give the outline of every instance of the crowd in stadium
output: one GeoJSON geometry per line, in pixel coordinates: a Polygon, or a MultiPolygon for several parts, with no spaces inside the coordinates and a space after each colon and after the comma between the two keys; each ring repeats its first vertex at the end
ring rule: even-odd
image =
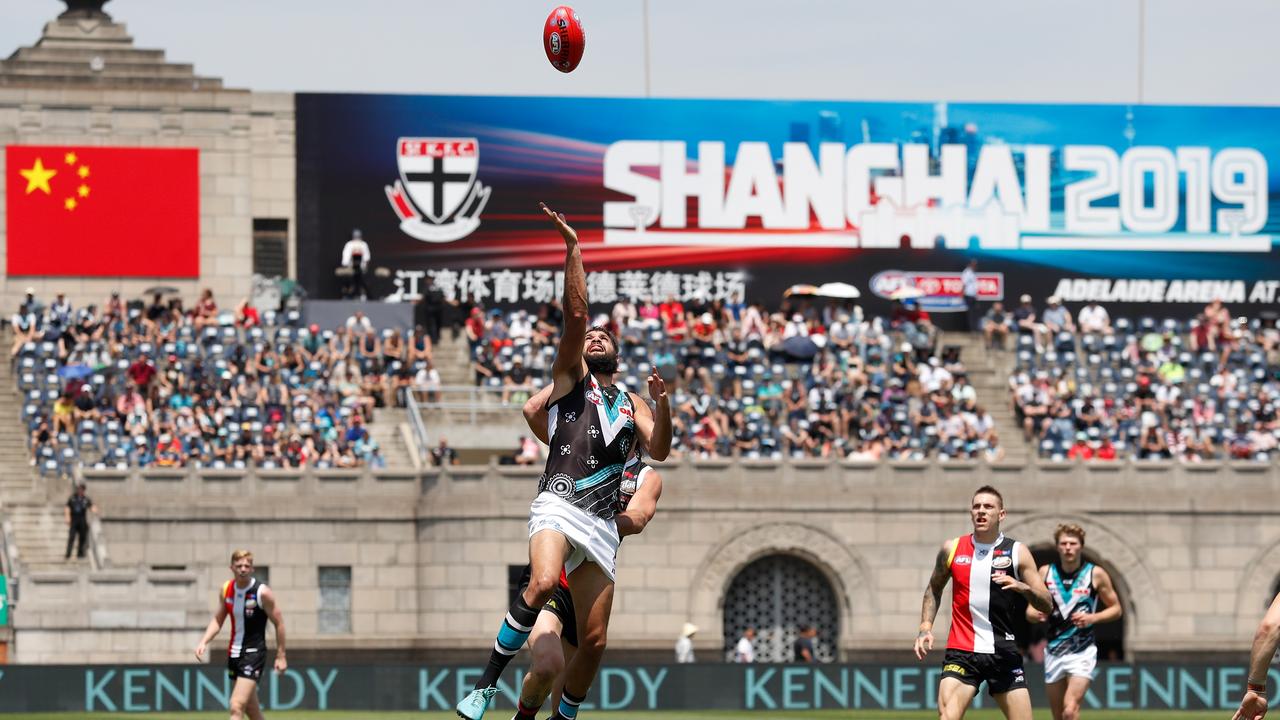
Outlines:
{"type": "MultiPolygon", "coordinates": [[[[101,467],[380,467],[387,461],[366,427],[376,407],[402,403],[407,391],[430,403],[441,388],[430,336],[419,327],[409,334],[377,329],[359,312],[334,332],[299,326],[296,316],[258,312],[246,302],[223,312],[207,290],[192,308],[162,294],[128,305],[115,293],[100,307],[73,308],[61,294],[45,306],[30,295],[12,319],[12,352],[34,464],[44,472],[66,472],[77,464],[101,467]]],[[[656,366],[673,396],[674,453],[697,457],[898,459],[951,458],[1002,459],[1005,451],[991,415],[980,403],[957,350],[943,346],[927,312],[910,300],[896,304],[889,317],[866,317],[856,304],[788,299],[776,310],[740,302],[682,302],[672,299],[661,303],[620,301],[597,319],[623,341],[618,381],[644,395],[644,377],[656,366]]],[[[1074,316],[1053,296],[1041,313],[1025,295],[1011,312],[994,303],[983,317],[981,331],[992,347],[1012,348],[1018,363],[1009,383],[1009,400],[1025,438],[1042,457],[1060,460],[1172,459],[1268,459],[1277,447],[1280,337],[1273,321],[1235,319],[1221,303],[1212,303],[1192,322],[1112,319],[1103,307],[1089,302],[1074,316]]],[[[543,383],[555,353],[562,317],[554,301],[535,312],[469,309],[460,325],[470,347],[475,383],[492,391],[494,401],[517,406],[543,383]]]]}
{"type": "Polygon", "coordinates": [[[386,465],[382,451],[367,429],[376,407],[397,402],[407,387],[426,388],[434,374],[431,339],[419,328],[407,337],[394,332],[378,333],[361,313],[335,331],[298,327],[297,314],[260,313],[245,301],[233,311],[222,311],[207,289],[193,308],[185,308],[181,300],[157,294],[148,302],[125,303],[116,292],[100,307],[73,308],[62,294],[46,306],[30,293],[12,320],[12,355],[33,462],[44,473],[66,473],[79,464],[97,467],[290,467],[347,468],[386,465]]]}

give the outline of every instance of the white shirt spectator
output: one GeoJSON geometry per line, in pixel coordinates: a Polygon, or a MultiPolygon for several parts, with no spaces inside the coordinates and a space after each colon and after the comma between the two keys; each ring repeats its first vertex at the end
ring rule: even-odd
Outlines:
{"type": "Polygon", "coordinates": [[[351,316],[346,322],[346,326],[349,331],[361,330],[367,333],[373,332],[374,328],[369,318],[362,313],[358,311],[355,315],[351,316]]]}
{"type": "Polygon", "coordinates": [[[694,663],[695,659],[691,637],[686,636],[680,638],[677,642],[675,648],[677,663],[686,664],[694,663]]]}
{"type": "Polygon", "coordinates": [[[929,392],[933,392],[942,388],[952,381],[953,377],[951,373],[940,366],[938,358],[930,358],[929,364],[924,365],[919,367],[919,380],[922,387],[929,392]]]}
{"type": "Polygon", "coordinates": [[[434,366],[430,367],[424,367],[417,372],[414,379],[414,386],[415,390],[423,392],[432,392],[438,390],[441,385],[441,378],[438,370],[434,366]]]}
{"type": "Polygon", "coordinates": [[[371,257],[369,245],[357,234],[352,237],[344,246],[342,253],[342,266],[350,268],[353,268],[354,256],[361,255],[361,270],[366,270],[371,257]]]}
{"type": "Polygon", "coordinates": [[[507,332],[514,345],[519,346],[527,344],[531,342],[533,331],[532,322],[525,311],[517,311],[512,317],[510,324],[508,325],[507,332]]]}
{"type": "Polygon", "coordinates": [[[807,337],[809,333],[808,327],[801,315],[797,314],[792,316],[792,319],[787,324],[784,330],[783,338],[785,339],[797,336],[803,336],[807,337]]]}
{"type": "Polygon", "coordinates": [[[1078,315],[1078,323],[1082,332],[1089,333],[1097,333],[1107,331],[1110,327],[1110,320],[1108,312],[1101,305],[1091,302],[1082,308],[1078,315]]]}
{"type": "Polygon", "coordinates": [[[961,275],[963,291],[964,296],[976,298],[978,294],[978,281],[976,273],[972,267],[966,266],[961,275]]]}
{"type": "Polygon", "coordinates": [[[754,647],[751,640],[744,636],[739,638],[735,647],[734,662],[739,663],[753,663],[755,658],[754,647]]]}

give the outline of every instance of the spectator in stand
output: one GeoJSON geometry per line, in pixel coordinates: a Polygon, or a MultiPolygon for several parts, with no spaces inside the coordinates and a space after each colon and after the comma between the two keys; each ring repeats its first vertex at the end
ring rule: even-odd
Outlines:
{"type": "Polygon", "coordinates": [[[513,401],[519,404],[523,404],[533,388],[531,382],[531,374],[524,364],[523,356],[515,355],[512,359],[512,366],[503,378],[503,386],[502,401],[504,405],[513,401]]]}
{"type": "Polygon", "coordinates": [[[261,324],[261,319],[258,310],[251,304],[249,299],[245,298],[238,305],[235,312],[235,323],[238,327],[245,328],[259,327],[261,324]]]}
{"type": "Polygon", "coordinates": [[[976,260],[971,259],[967,264],[961,274],[962,290],[966,313],[967,323],[967,329],[972,333],[980,332],[980,323],[981,313],[978,300],[979,292],[979,285],[976,270],[978,264],[976,260]]]}
{"type": "Polygon", "coordinates": [[[541,453],[540,446],[536,439],[529,436],[520,436],[518,443],[518,448],[514,458],[515,465],[534,465],[541,461],[541,453]]]}
{"type": "Polygon", "coordinates": [[[64,293],[58,292],[53,303],[50,304],[47,313],[46,323],[62,328],[66,328],[70,326],[72,318],[72,313],[73,309],[69,301],[67,301],[64,293]]]}
{"type": "Polygon", "coordinates": [[[1037,316],[1030,294],[1023,294],[1020,298],[1020,304],[1013,312],[1013,317],[1015,328],[1020,336],[1030,336],[1037,347],[1037,352],[1043,352],[1041,337],[1042,326],[1037,321],[1037,316]]]}
{"type": "Polygon", "coordinates": [[[434,465],[438,467],[447,465],[451,466],[460,464],[457,451],[448,445],[446,438],[440,437],[438,446],[431,451],[431,455],[434,465]]]}
{"type": "Polygon", "coordinates": [[[484,342],[487,329],[482,309],[478,307],[473,307],[470,312],[465,323],[465,333],[471,350],[474,354],[475,349],[484,342]]]}
{"type": "Polygon", "coordinates": [[[1077,432],[1075,443],[1068,451],[1067,456],[1067,460],[1092,460],[1095,456],[1093,448],[1090,446],[1087,432],[1077,432]]]}
{"type": "Polygon", "coordinates": [[[14,339],[11,355],[16,357],[26,343],[35,341],[40,338],[39,322],[33,307],[34,300],[29,287],[27,299],[11,319],[11,327],[14,339]]]}
{"type": "Polygon", "coordinates": [[[477,346],[473,352],[472,367],[476,386],[485,386],[492,379],[501,380],[501,373],[496,364],[490,351],[485,346],[477,346]]]}
{"type": "Polygon", "coordinates": [[[1062,305],[1061,300],[1058,296],[1050,296],[1047,301],[1048,306],[1044,313],[1043,320],[1046,342],[1063,332],[1075,334],[1076,328],[1069,311],[1062,305]]]}
{"type": "Polygon", "coordinates": [[[368,298],[368,289],[364,278],[371,257],[370,248],[364,240],[360,229],[353,229],[351,238],[344,246],[341,259],[341,266],[351,272],[350,280],[343,297],[364,300],[368,298]]]}
{"type": "Polygon", "coordinates": [[[1112,330],[1109,314],[1103,307],[1094,300],[1090,300],[1080,310],[1077,317],[1078,325],[1080,332],[1088,334],[1110,334],[1112,330]]]}
{"type": "Polygon", "coordinates": [[[195,309],[194,326],[198,329],[210,326],[215,326],[219,323],[218,316],[218,308],[211,289],[205,288],[202,292],[200,299],[197,302],[195,309]]]}
{"type": "Polygon", "coordinates": [[[1004,350],[1005,346],[1005,340],[1008,335],[1010,327],[1013,323],[1011,315],[1004,308],[1002,302],[994,302],[980,322],[987,347],[1004,350]]]}
{"type": "Polygon", "coordinates": [[[345,325],[348,332],[357,337],[363,337],[367,335],[373,335],[376,339],[375,329],[370,319],[361,310],[356,310],[353,315],[346,320],[345,325]]]}

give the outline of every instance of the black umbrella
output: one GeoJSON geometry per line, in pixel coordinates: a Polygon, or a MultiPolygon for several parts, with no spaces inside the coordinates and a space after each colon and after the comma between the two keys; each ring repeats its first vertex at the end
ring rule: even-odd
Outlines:
{"type": "Polygon", "coordinates": [[[143,291],[143,295],[169,295],[178,294],[182,291],[176,287],[168,286],[154,286],[143,291]]]}
{"type": "Polygon", "coordinates": [[[783,341],[782,346],[782,351],[790,357],[803,360],[812,359],[817,353],[819,348],[813,340],[807,336],[796,335],[783,341]]]}

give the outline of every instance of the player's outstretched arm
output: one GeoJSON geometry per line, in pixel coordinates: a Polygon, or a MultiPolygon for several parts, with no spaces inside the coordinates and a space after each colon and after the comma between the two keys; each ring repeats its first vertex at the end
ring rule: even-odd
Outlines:
{"type": "Polygon", "coordinates": [[[655,402],[654,424],[651,438],[647,444],[651,457],[658,461],[666,460],[669,455],[672,441],[672,425],[669,399],[666,390],[665,382],[655,366],[648,379],[648,385],[650,396],[655,402]]]}
{"type": "Polygon", "coordinates": [[[275,672],[282,673],[287,669],[285,634],[285,627],[282,610],[270,588],[264,586],[260,595],[262,607],[275,628],[276,640],[276,657],[274,665],[275,672]]]}
{"type": "Polygon", "coordinates": [[[523,407],[523,414],[527,424],[534,436],[543,443],[549,445],[548,416],[548,410],[547,405],[555,386],[553,383],[546,386],[527,400],[523,407]]]}
{"type": "Polygon", "coordinates": [[[218,608],[206,629],[194,652],[198,661],[203,662],[207,649],[208,644],[219,632],[227,616],[226,609],[223,598],[220,594],[218,600],[218,608]]]}
{"type": "Polygon", "coordinates": [[[662,480],[660,475],[656,470],[650,469],[643,484],[631,499],[627,506],[627,510],[616,517],[617,528],[620,536],[636,535],[642,532],[655,515],[657,503],[661,496],[662,488],[662,480]]]}
{"type": "Polygon", "coordinates": [[[923,660],[932,648],[934,641],[932,629],[941,600],[942,593],[950,579],[950,558],[954,541],[950,541],[942,546],[935,559],[935,564],[923,597],[920,623],[914,645],[914,651],[918,660],[923,660]]]}
{"type": "Polygon", "coordinates": [[[564,324],[553,367],[554,398],[563,397],[585,375],[586,370],[582,355],[589,320],[587,290],[584,267],[576,232],[567,223],[563,214],[554,213],[546,204],[540,204],[544,214],[551,219],[564,240],[566,247],[563,305],[564,324]]]}

